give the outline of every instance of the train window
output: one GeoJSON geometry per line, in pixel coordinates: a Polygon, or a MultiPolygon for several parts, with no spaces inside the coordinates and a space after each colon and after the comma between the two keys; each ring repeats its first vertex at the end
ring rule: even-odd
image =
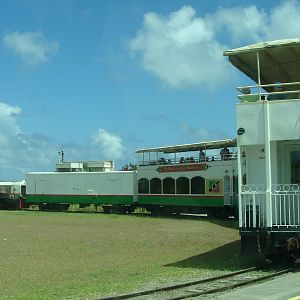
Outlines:
{"type": "Polygon", "coordinates": [[[299,183],[300,181],[300,151],[293,151],[290,153],[291,171],[291,183],[294,184],[299,183]]]}
{"type": "Polygon", "coordinates": [[[150,181],[150,193],[153,194],[161,194],[162,191],[161,186],[161,180],[158,178],[152,178],[150,181]]]}
{"type": "Polygon", "coordinates": [[[245,173],[242,178],[242,184],[245,185],[247,184],[247,178],[246,173],[245,173]]]}
{"type": "Polygon", "coordinates": [[[23,185],[21,187],[21,194],[24,198],[26,194],[26,187],[27,186],[23,185]]]}
{"type": "Polygon", "coordinates": [[[189,179],[184,177],[181,177],[176,180],[176,188],[177,194],[189,194],[189,179]]]}
{"type": "Polygon", "coordinates": [[[166,194],[175,194],[175,180],[172,178],[168,177],[163,180],[163,193],[166,194]]]}
{"type": "Polygon", "coordinates": [[[205,179],[202,177],[198,176],[191,178],[191,194],[205,194],[205,179]]]}
{"type": "Polygon", "coordinates": [[[236,195],[238,194],[238,176],[234,176],[232,177],[233,181],[233,194],[236,195]]]}
{"type": "Polygon", "coordinates": [[[145,178],[141,178],[143,179],[139,179],[138,184],[138,192],[141,194],[149,194],[149,180],[145,178]]]}

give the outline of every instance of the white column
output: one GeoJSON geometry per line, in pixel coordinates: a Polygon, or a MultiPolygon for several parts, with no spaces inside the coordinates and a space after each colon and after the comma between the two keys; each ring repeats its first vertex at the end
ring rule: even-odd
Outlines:
{"type": "Polygon", "coordinates": [[[256,52],[257,56],[257,69],[258,75],[257,73],[258,77],[258,88],[259,96],[259,100],[263,100],[261,98],[261,85],[260,70],[260,62],[259,55],[259,51],[256,52]]]}
{"type": "MultiPolygon", "coordinates": [[[[239,227],[241,228],[243,223],[242,206],[241,190],[242,182],[242,153],[241,148],[239,145],[239,143],[237,143],[238,145],[237,149],[238,167],[238,190],[239,214],[239,227]]],[[[239,137],[238,138],[239,140],[239,137]]]]}
{"type": "Polygon", "coordinates": [[[264,123],[265,131],[265,157],[266,179],[266,211],[267,223],[267,227],[272,227],[272,213],[271,192],[271,187],[272,181],[271,174],[271,159],[270,138],[270,122],[269,107],[269,103],[270,102],[266,101],[262,104],[264,104],[264,117],[265,125],[264,123]]]}

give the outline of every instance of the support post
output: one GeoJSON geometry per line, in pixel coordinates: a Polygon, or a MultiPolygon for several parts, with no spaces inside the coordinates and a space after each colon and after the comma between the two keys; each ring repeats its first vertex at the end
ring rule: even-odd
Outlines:
{"type": "Polygon", "coordinates": [[[237,147],[238,169],[238,198],[239,206],[238,204],[239,212],[239,228],[241,228],[242,227],[244,215],[242,215],[242,197],[241,193],[242,181],[242,171],[241,173],[242,165],[242,153],[241,148],[238,143],[237,147]]]}
{"type": "Polygon", "coordinates": [[[267,228],[271,228],[272,226],[272,212],[271,191],[272,180],[271,159],[270,138],[270,125],[269,106],[269,102],[265,100],[264,105],[264,123],[265,131],[265,158],[266,180],[266,210],[267,224],[267,228]]]}

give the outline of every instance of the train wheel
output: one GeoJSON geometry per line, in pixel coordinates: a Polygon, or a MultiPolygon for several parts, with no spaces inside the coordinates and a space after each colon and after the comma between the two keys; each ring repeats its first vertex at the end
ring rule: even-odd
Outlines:
{"type": "Polygon", "coordinates": [[[106,214],[111,214],[112,212],[112,207],[110,206],[102,206],[103,210],[103,213],[106,214]]]}
{"type": "Polygon", "coordinates": [[[130,206],[127,207],[127,212],[128,214],[132,214],[134,211],[135,210],[134,207],[130,206]]]}

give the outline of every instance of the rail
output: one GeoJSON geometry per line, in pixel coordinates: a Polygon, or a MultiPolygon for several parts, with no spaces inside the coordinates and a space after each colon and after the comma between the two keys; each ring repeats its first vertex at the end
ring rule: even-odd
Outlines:
{"type": "Polygon", "coordinates": [[[135,298],[142,299],[149,299],[148,295],[153,295],[153,299],[164,299],[175,300],[193,298],[203,295],[211,295],[223,291],[229,290],[237,287],[244,286],[285,274],[291,272],[292,268],[277,271],[265,272],[267,273],[262,272],[265,266],[260,267],[254,267],[213,277],[191,281],[175,285],[157,288],[149,290],[144,290],[131,293],[100,298],[97,300],[110,300],[131,299],[135,298]],[[193,286],[193,289],[188,288],[193,286]],[[247,276],[243,275],[247,273],[247,276]]]}
{"type": "Polygon", "coordinates": [[[272,224],[272,229],[294,229],[300,227],[300,184],[273,184],[271,188],[271,211],[266,210],[267,205],[266,204],[267,199],[265,186],[263,185],[247,184],[249,185],[242,185],[240,195],[240,203],[241,207],[240,211],[241,215],[241,228],[246,229],[267,228],[267,223],[272,224]]]}
{"type": "Polygon", "coordinates": [[[270,97],[269,100],[277,100],[296,99],[300,99],[300,89],[299,91],[300,82],[291,82],[289,83],[278,83],[259,85],[254,85],[239,87],[237,89],[240,94],[237,95],[237,97],[242,103],[247,102],[254,102],[266,100],[270,97]],[[267,92],[263,90],[269,89],[273,89],[273,91],[267,92]]]}
{"type": "Polygon", "coordinates": [[[182,156],[178,158],[170,159],[161,158],[148,160],[139,161],[138,164],[139,166],[160,165],[184,164],[191,163],[204,163],[208,162],[221,161],[236,160],[237,158],[236,154],[229,154],[225,155],[208,155],[202,158],[196,158],[192,156],[190,157],[184,157],[182,156]]]}
{"type": "Polygon", "coordinates": [[[260,184],[250,184],[246,185],[242,185],[241,190],[240,196],[240,201],[242,216],[241,215],[242,228],[255,228],[259,227],[261,228],[265,228],[267,224],[266,199],[265,186],[260,184]]]}
{"type": "Polygon", "coordinates": [[[272,213],[273,227],[300,227],[300,218],[299,214],[300,206],[300,185],[296,184],[277,184],[272,186],[272,213]]]}

